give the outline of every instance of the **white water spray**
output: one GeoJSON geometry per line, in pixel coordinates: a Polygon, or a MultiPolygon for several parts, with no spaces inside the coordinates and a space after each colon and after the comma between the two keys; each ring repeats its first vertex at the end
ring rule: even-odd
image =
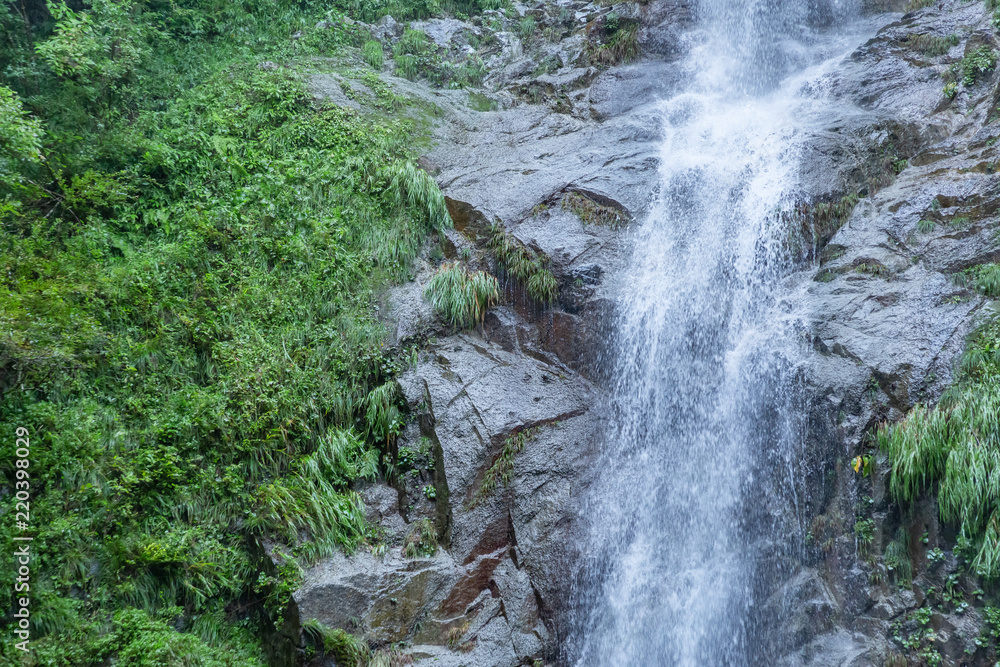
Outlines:
{"type": "Polygon", "coordinates": [[[636,234],[631,267],[620,276],[622,300],[618,317],[612,415],[600,478],[591,490],[587,514],[592,523],[577,589],[576,635],[569,643],[570,661],[579,667],[772,665],[777,650],[768,629],[781,619],[764,617],[764,601],[792,567],[801,535],[800,488],[802,428],[795,369],[802,356],[795,315],[783,307],[783,280],[790,272],[788,223],[777,211],[792,204],[799,188],[797,177],[803,138],[832,112],[822,89],[823,75],[864,37],[844,3],[797,0],[701,0],[700,21],[686,65],[689,75],[683,91],[661,104],[665,128],[657,202],[636,234]]]}

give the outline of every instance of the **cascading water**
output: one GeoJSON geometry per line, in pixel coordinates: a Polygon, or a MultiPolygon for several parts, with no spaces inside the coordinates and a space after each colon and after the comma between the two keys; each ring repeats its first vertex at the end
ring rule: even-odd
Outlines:
{"type": "Polygon", "coordinates": [[[659,197],[636,235],[631,267],[620,277],[622,300],[617,326],[611,418],[599,480],[592,485],[586,512],[592,523],[576,592],[575,636],[568,643],[569,663],[582,667],[768,665],[778,650],[770,631],[780,620],[766,600],[793,564],[801,538],[801,428],[795,367],[803,357],[794,314],[785,311],[782,298],[791,269],[788,222],[777,211],[797,194],[797,164],[803,138],[832,111],[821,90],[824,73],[864,37],[864,25],[852,19],[856,8],[830,0],[700,0],[698,29],[692,32],[684,90],[661,105],[665,128],[659,197]]]}

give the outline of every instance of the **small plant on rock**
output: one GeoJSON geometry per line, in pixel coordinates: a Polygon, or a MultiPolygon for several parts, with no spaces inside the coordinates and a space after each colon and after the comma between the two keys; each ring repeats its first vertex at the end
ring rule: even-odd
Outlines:
{"type": "Polygon", "coordinates": [[[403,555],[408,558],[431,557],[437,552],[438,546],[436,531],[431,520],[426,518],[417,522],[411,531],[404,540],[403,549],[403,555]]]}
{"type": "Polygon", "coordinates": [[[991,70],[995,67],[997,59],[997,53],[987,46],[983,46],[966,56],[961,62],[961,69],[963,77],[963,84],[967,87],[972,86],[975,82],[979,75],[991,70]]]}
{"type": "Polygon", "coordinates": [[[535,33],[537,27],[536,20],[530,16],[526,16],[518,23],[518,33],[521,39],[526,42],[530,40],[535,33]]]}

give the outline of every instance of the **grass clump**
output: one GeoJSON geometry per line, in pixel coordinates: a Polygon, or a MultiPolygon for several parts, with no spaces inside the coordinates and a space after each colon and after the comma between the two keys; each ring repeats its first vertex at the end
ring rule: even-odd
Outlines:
{"type": "Polygon", "coordinates": [[[499,286],[496,278],[482,271],[471,273],[462,265],[457,263],[443,263],[424,289],[424,297],[430,301],[436,312],[455,328],[466,329],[481,323],[487,311],[499,301],[499,286]]]}
{"type": "Polygon", "coordinates": [[[926,34],[917,34],[909,36],[907,40],[907,44],[917,51],[929,57],[934,57],[946,54],[952,47],[957,46],[960,42],[960,37],[955,33],[942,37],[926,34]]]}
{"type": "Polygon", "coordinates": [[[344,665],[350,667],[365,667],[370,663],[371,652],[367,644],[362,640],[339,628],[330,628],[316,619],[308,619],[301,624],[305,637],[325,655],[332,656],[338,665],[344,665]]]}
{"type": "Polygon", "coordinates": [[[884,557],[886,568],[898,583],[907,584],[912,580],[912,564],[909,549],[908,534],[905,528],[901,526],[898,530],[894,538],[886,547],[884,557]]]}
{"type": "Polygon", "coordinates": [[[364,44],[363,51],[363,56],[365,61],[371,67],[377,71],[381,71],[384,64],[384,54],[381,43],[375,40],[369,40],[364,44]]]}
{"type": "Polygon", "coordinates": [[[526,42],[530,40],[534,35],[537,29],[537,24],[535,18],[527,15],[526,17],[522,18],[518,24],[518,34],[523,41],[526,42]]]}
{"type": "Polygon", "coordinates": [[[935,229],[936,225],[935,221],[926,218],[920,220],[917,224],[917,228],[918,232],[922,234],[926,234],[931,232],[935,229]]]}
{"type": "MultiPolygon", "coordinates": [[[[638,24],[631,22],[625,23],[623,22],[608,35],[602,44],[589,46],[589,58],[597,67],[609,67],[634,61],[638,59],[641,53],[638,37],[638,24]]],[[[610,29],[606,27],[606,31],[610,29]]]]}
{"type": "Polygon", "coordinates": [[[501,270],[524,288],[529,296],[537,302],[546,305],[554,303],[558,296],[558,282],[549,270],[545,267],[542,259],[522,245],[498,224],[491,226],[491,235],[487,245],[501,270]]]}
{"type": "Polygon", "coordinates": [[[990,298],[1000,298],[1000,264],[986,264],[972,267],[954,276],[955,282],[963,287],[969,287],[990,298]]]}
{"type": "MultiPolygon", "coordinates": [[[[880,427],[877,432],[878,445],[888,455],[890,466],[889,490],[900,503],[911,503],[922,493],[936,489],[941,520],[957,525],[961,538],[969,541],[973,553],[972,564],[976,572],[987,579],[996,579],[1000,573],[1000,491],[992,480],[1000,464],[1000,322],[993,320],[982,327],[972,336],[959,365],[957,382],[933,409],[918,405],[900,423],[880,427]]],[[[996,269],[983,270],[983,290],[996,290],[996,269]]]]}
{"type": "Polygon", "coordinates": [[[780,213],[789,223],[789,229],[798,230],[792,232],[793,237],[788,244],[803,249],[806,253],[817,254],[847,221],[860,199],[860,194],[850,193],[830,202],[818,202],[814,204],[799,203],[793,210],[780,213]]]}
{"type": "Polygon", "coordinates": [[[406,558],[430,557],[436,554],[438,547],[437,534],[433,522],[425,517],[416,523],[404,540],[402,551],[406,558]]]}

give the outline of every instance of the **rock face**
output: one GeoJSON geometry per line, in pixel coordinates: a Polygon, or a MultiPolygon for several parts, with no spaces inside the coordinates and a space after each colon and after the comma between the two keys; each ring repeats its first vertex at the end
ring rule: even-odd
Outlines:
{"type": "MultiPolygon", "coordinates": [[[[909,163],[890,184],[860,200],[847,222],[833,237],[797,297],[802,309],[812,314],[808,334],[816,353],[804,371],[811,389],[810,436],[812,531],[822,544],[782,593],[804,598],[799,610],[818,609],[824,621],[804,623],[808,630],[792,641],[788,665],[862,665],[909,664],[901,646],[891,640],[893,626],[916,630],[912,612],[924,603],[923,590],[940,587],[959,569],[952,556],[941,566],[925,560],[930,549],[953,546],[938,523],[935,504],[928,501],[905,518],[884,491],[885,470],[865,437],[877,423],[897,419],[917,403],[933,402],[951,382],[953,364],[972,328],[989,306],[980,296],[954,282],[953,274],[974,265],[995,261],[1000,253],[996,232],[1000,180],[993,172],[997,128],[991,122],[997,98],[998,75],[987,71],[949,100],[943,91],[947,69],[983,44],[993,46],[995,37],[986,8],[979,3],[939,2],[891,21],[845,62],[836,75],[834,93],[855,106],[856,116],[837,120],[824,140],[850,147],[868,132],[877,143],[878,132],[887,133],[909,163]],[[869,584],[879,573],[878,557],[902,524],[927,541],[912,539],[909,548],[914,565],[914,592],[889,583],[869,584]],[[856,475],[846,463],[860,453],[877,458],[872,480],[856,475]],[[873,521],[871,547],[859,546],[854,518],[870,510],[873,521]],[[961,36],[935,51],[927,49],[928,37],[942,40],[950,35],[961,36]]],[[[937,637],[926,645],[941,654],[944,665],[986,664],[986,654],[973,643],[981,628],[976,611],[935,615],[929,619],[937,637]]],[[[840,161],[840,170],[850,178],[850,162],[840,161]]]]}
{"type": "MultiPolygon", "coordinates": [[[[413,463],[399,479],[363,490],[370,520],[385,532],[386,553],[361,552],[326,559],[308,570],[295,599],[300,616],[363,636],[378,647],[402,641],[419,664],[491,667],[555,664],[578,545],[574,538],[584,481],[592,471],[603,411],[602,360],[614,298],[603,279],[621,263],[622,234],[650,202],[658,162],[659,120],[651,104],[663,86],[662,57],[645,64],[600,69],[579,62],[586,45],[582,28],[608,14],[608,7],[576,2],[538,14],[539,29],[564,29],[564,38],[553,44],[525,43],[515,32],[518,22],[503,18],[485,83],[494,103],[484,112],[467,90],[437,90],[383,73],[382,79],[398,92],[436,107],[435,145],[420,162],[441,184],[454,225],[442,242],[445,258],[466,257],[471,269],[498,270],[486,244],[497,221],[522,246],[543,260],[560,285],[557,303],[545,308],[528,298],[520,285],[505,283],[506,305],[492,309],[477,330],[455,334],[438,321],[421,294],[435,267],[428,255],[419,260],[415,280],[392,291],[383,304],[393,346],[419,349],[417,363],[398,377],[409,415],[397,445],[402,459],[413,463]],[[560,91],[574,90],[577,98],[559,114],[549,106],[522,103],[540,85],[550,103],[560,91]],[[428,527],[433,539],[406,553],[428,527]]],[[[416,24],[448,58],[462,53],[472,40],[490,43],[484,27],[447,19],[416,24]]],[[[635,8],[637,23],[645,11],[654,23],[641,23],[666,55],[673,12],[654,4],[635,8]]],[[[311,79],[314,94],[344,105],[344,79],[318,74],[311,79]]],[[[389,20],[371,29],[376,38],[392,44],[403,33],[389,20]]]]}
{"type": "MultiPolygon", "coordinates": [[[[564,2],[518,8],[516,19],[489,12],[475,24],[447,18],[414,24],[449,58],[464,57],[477,43],[488,68],[482,91],[439,90],[382,73],[393,90],[433,105],[435,144],[420,162],[441,184],[455,225],[441,244],[446,258],[466,257],[471,267],[499,273],[487,243],[497,222],[524,247],[544,259],[559,284],[558,302],[545,309],[508,282],[505,305],[493,309],[477,330],[457,334],[440,324],[421,295],[436,263],[425,254],[414,281],[388,294],[384,306],[393,346],[419,348],[417,363],[399,377],[409,417],[397,445],[410,467],[399,479],[363,490],[371,520],[385,531],[387,552],[336,556],[312,567],[295,598],[301,616],[363,635],[377,646],[403,641],[419,664],[497,666],[555,664],[564,627],[581,492],[600,447],[605,353],[616,296],[605,277],[621,268],[628,224],[643,215],[654,193],[659,156],[660,117],[653,103],[681,78],[675,62],[693,20],[693,3],[683,0],[616,4],[618,20],[633,21],[644,58],[638,63],[598,68],[590,57],[611,9],[598,3],[564,2]],[[532,18],[546,38],[521,34],[521,20],[532,18]],[[600,224],[594,210],[609,212],[618,224],[600,224]]],[[[953,361],[987,303],[951,279],[953,272],[1000,257],[995,231],[1000,200],[1000,177],[996,177],[998,76],[990,70],[946,98],[942,74],[969,52],[996,41],[984,4],[942,0],[911,13],[879,16],[882,29],[835,70],[829,85],[845,111],[812,139],[802,167],[804,203],[860,197],[841,228],[809,250],[818,256],[791,278],[793,307],[809,315],[803,334],[814,351],[800,369],[808,395],[807,477],[810,554],[787,566],[788,578],[760,612],[783,627],[776,637],[788,665],[907,665],[890,627],[911,624],[928,585],[941,587],[958,566],[953,557],[931,567],[926,551],[950,545],[931,502],[904,520],[884,492],[884,473],[859,479],[847,463],[866,448],[866,435],[879,422],[898,418],[918,402],[934,401],[949,384],[953,361]],[[913,544],[915,591],[872,581],[875,559],[903,523],[928,541],[913,544]],[[871,498],[872,547],[859,549],[855,521],[863,498],[871,498]]],[[[944,665],[980,664],[973,641],[983,623],[974,611],[928,616],[944,665]]],[[[333,75],[314,75],[313,93],[356,107],[333,75]]],[[[388,45],[400,40],[403,28],[385,19],[370,32],[388,45]]],[[[871,13],[903,10],[910,2],[865,2],[871,13]]]]}

